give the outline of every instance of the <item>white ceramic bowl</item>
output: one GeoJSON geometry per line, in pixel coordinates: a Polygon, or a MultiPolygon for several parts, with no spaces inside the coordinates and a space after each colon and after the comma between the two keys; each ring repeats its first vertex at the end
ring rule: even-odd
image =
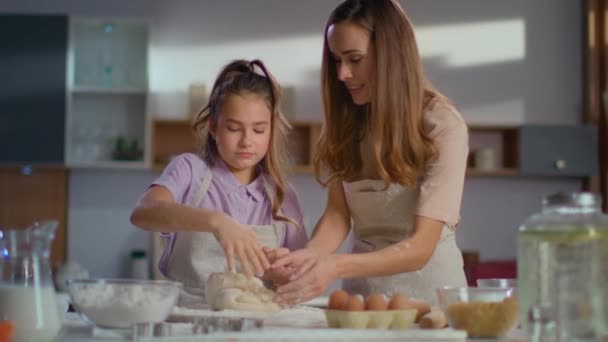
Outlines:
{"type": "Polygon", "coordinates": [[[74,309],[79,312],[89,321],[102,328],[127,328],[139,323],[161,322],[166,319],[177,302],[182,284],[170,281],[153,281],[122,279],[77,279],[68,281],[68,292],[74,309]]]}

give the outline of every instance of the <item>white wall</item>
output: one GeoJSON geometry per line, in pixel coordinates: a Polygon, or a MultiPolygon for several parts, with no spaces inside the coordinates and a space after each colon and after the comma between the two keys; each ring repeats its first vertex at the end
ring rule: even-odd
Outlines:
{"type": "MultiPolygon", "coordinates": [[[[416,27],[425,66],[435,84],[453,99],[469,123],[577,123],[581,112],[581,9],[578,0],[516,0],[508,1],[468,0],[452,1],[430,0],[403,1],[416,27]]],[[[150,69],[151,111],[154,116],[178,117],[186,114],[188,83],[201,81],[210,84],[222,65],[233,58],[262,58],[281,83],[296,85],[297,119],[320,119],[319,74],[323,24],[337,0],[222,0],[143,0],[94,2],[75,0],[5,0],[0,3],[0,12],[50,12],[80,15],[121,16],[147,16],[151,21],[150,69]]],[[[130,248],[148,246],[148,235],[131,227],[127,215],[136,199],[154,177],[152,172],[132,171],[110,172],[73,171],[70,183],[69,256],[83,263],[96,276],[122,276],[126,270],[123,265],[130,248]]],[[[528,178],[467,178],[458,241],[463,248],[480,250],[483,258],[513,258],[515,254],[514,236],[518,225],[530,214],[539,208],[541,196],[559,190],[574,191],[580,188],[580,181],[563,179],[544,180],[528,178]]],[[[301,195],[306,217],[312,225],[323,211],[325,192],[308,175],[298,175],[292,179],[301,195]]]]}

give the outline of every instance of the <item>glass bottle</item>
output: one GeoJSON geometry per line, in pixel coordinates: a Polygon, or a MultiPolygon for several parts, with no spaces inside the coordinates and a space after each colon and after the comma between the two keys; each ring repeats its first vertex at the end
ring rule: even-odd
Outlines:
{"type": "MultiPolygon", "coordinates": [[[[535,308],[541,307],[552,316],[555,323],[555,336],[558,341],[594,341],[605,334],[606,326],[605,316],[607,295],[606,288],[608,281],[608,264],[605,259],[608,254],[608,217],[601,212],[600,207],[601,202],[598,196],[590,193],[575,193],[569,194],[559,193],[546,197],[543,201],[542,212],[533,215],[521,225],[517,236],[518,280],[518,294],[520,309],[520,317],[531,317],[535,308]]],[[[522,320],[522,327],[529,335],[534,329],[529,320],[522,320]]]]}
{"type": "Polygon", "coordinates": [[[55,291],[51,272],[50,257],[51,244],[58,224],[55,220],[37,223],[26,229],[0,229],[0,252],[3,256],[0,260],[0,315],[13,322],[15,328],[12,342],[29,342],[33,341],[42,342],[53,341],[61,329],[61,322],[55,297],[55,291]]]}

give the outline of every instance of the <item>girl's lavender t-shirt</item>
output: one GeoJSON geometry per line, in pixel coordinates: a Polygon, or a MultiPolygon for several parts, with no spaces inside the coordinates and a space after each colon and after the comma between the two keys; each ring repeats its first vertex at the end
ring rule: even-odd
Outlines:
{"type": "MultiPolygon", "coordinates": [[[[222,211],[243,224],[254,225],[267,225],[272,223],[271,210],[271,200],[266,194],[262,177],[258,176],[253,182],[245,186],[239,183],[224,162],[220,159],[210,167],[197,155],[191,153],[187,153],[175,157],[164,170],[159,178],[151,184],[166,187],[172,194],[175,202],[186,205],[192,205],[193,198],[201,186],[203,178],[206,172],[213,172],[213,177],[210,186],[199,207],[212,210],[222,211]]],[[[307,241],[307,237],[303,222],[303,213],[297,196],[293,187],[288,185],[282,207],[283,215],[297,222],[299,226],[286,222],[286,228],[283,246],[292,250],[303,248],[307,241]]],[[[168,261],[173,249],[176,233],[162,233],[165,245],[159,264],[160,271],[166,275],[168,261]]]]}

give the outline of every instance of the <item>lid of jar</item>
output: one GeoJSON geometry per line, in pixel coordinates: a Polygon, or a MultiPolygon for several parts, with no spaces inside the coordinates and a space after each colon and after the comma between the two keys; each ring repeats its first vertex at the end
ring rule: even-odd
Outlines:
{"type": "Polygon", "coordinates": [[[572,206],[587,207],[598,207],[602,204],[599,195],[592,193],[587,192],[575,193],[569,193],[559,192],[545,197],[543,200],[543,206],[547,207],[554,206],[568,205],[572,206]]]}

